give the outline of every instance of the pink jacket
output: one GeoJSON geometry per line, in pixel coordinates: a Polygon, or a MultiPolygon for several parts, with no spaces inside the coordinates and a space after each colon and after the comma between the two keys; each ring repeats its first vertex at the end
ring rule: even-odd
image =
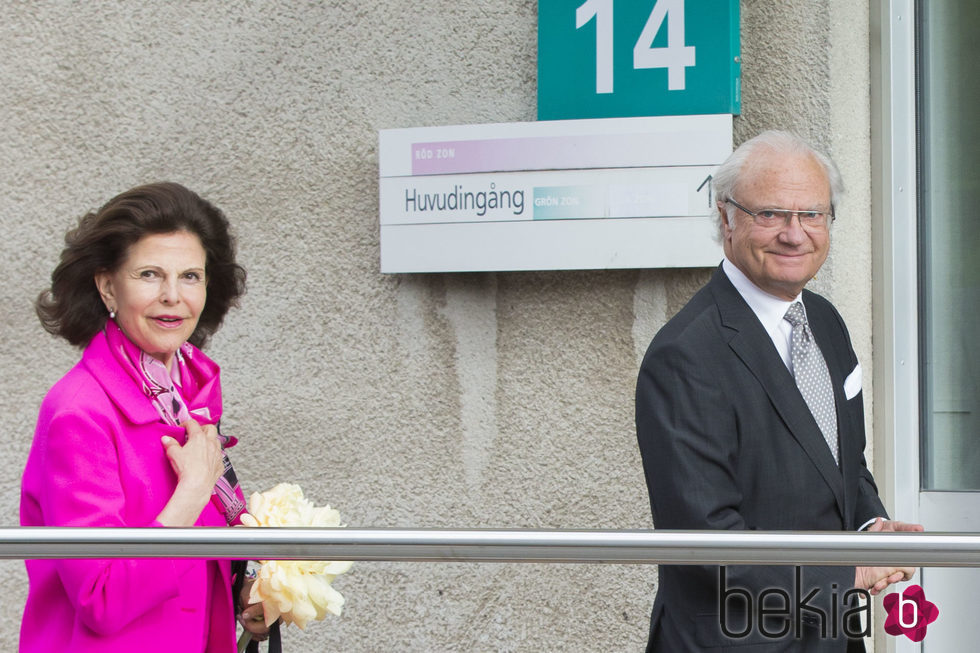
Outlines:
{"type": "MultiPolygon", "coordinates": [[[[164,424],[155,408],[109,352],[104,333],[99,332],[85,349],[81,361],[50,389],[42,404],[35,435],[22,481],[21,518],[22,526],[59,526],[160,527],[155,520],[175,489],[176,479],[159,438],[166,433],[183,443],[184,430],[164,424]]],[[[235,651],[235,624],[229,562],[177,559],[26,560],[30,586],[21,629],[20,649],[23,653],[88,652],[111,653],[193,651],[220,653],[235,651]]],[[[190,411],[211,415],[199,422],[216,422],[222,414],[218,365],[195,349],[192,364],[213,380],[193,396],[183,396],[190,411]]],[[[195,525],[217,527],[228,525],[220,511],[209,503],[195,525]]]]}

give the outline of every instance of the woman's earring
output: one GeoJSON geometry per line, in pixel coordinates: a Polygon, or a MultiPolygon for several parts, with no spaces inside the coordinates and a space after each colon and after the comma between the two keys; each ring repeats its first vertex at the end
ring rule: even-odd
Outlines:
{"type": "Polygon", "coordinates": [[[114,309],[109,309],[109,316],[111,319],[115,319],[116,315],[114,309]]]}

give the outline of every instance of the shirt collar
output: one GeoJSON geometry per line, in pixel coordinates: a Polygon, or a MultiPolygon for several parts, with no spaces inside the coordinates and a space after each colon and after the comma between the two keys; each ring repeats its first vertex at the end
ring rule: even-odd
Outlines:
{"type": "Polygon", "coordinates": [[[729,279],[768,332],[772,333],[778,329],[790,305],[797,301],[801,301],[802,293],[791,301],[783,300],[765,292],[754,283],[726,257],[722,263],[723,269],[729,279]]]}

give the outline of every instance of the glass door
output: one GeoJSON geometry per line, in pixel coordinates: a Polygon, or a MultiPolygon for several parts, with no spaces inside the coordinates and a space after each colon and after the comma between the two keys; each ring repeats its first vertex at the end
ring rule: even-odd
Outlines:
{"type": "Polygon", "coordinates": [[[918,117],[919,133],[919,191],[920,357],[923,453],[922,490],[980,492],[980,325],[980,174],[980,66],[975,55],[980,24],[980,2],[919,1],[918,117]]]}
{"type": "MultiPolygon", "coordinates": [[[[918,243],[918,332],[920,479],[919,516],[928,531],[980,532],[980,256],[980,66],[975,55],[980,24],[980,3],[919,0],[916,10],[916,87],[918,243]]],[[[980,594],[980,569],[933,568],[923,570],[921,581],[927,597],[939,607],[941,617],[930,627],[921,649],[926,653],[975,650],[975,636],[970,632],[980,594]]]]}

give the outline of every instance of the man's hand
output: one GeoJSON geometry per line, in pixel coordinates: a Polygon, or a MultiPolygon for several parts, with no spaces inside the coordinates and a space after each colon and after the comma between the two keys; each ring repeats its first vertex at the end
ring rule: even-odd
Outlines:
{"type": "Polygon", "coordinates": [[[885,520],[879,517],[867,530],[867,532],[873,532],[877,531],[884,532],[924,532],[924,527],[920,524],[913,524],[905,522],[893,520],[885,520]]]}
{"type": "MultiPolygon", "coordinates": [[[[913,577],[915,569],[911,567],[855,567],[855,588],[868,590],[872,596],[877,595],[891,584],[909,580],[913,577]]],[[[920,524],[912,524],[904,522],[891,520],[885,520],[879,517],[865,532],[922,532],[925,528],[920,524]]]]}

